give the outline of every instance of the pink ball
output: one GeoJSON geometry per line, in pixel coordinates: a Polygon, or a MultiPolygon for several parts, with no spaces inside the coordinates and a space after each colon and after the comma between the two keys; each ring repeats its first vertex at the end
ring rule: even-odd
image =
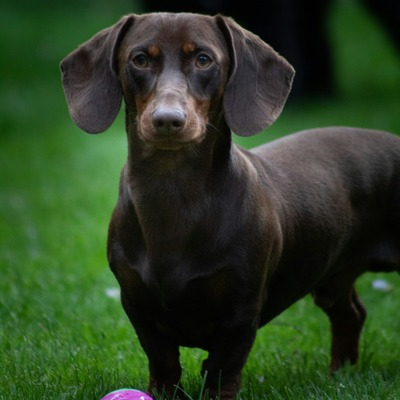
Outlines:
{"type": "Polygon", "coordinates": [[[101,399],[102,400],[153,400],[149,395],[141,391],[133,389],[121,389],[111,392],[101,399]]]}

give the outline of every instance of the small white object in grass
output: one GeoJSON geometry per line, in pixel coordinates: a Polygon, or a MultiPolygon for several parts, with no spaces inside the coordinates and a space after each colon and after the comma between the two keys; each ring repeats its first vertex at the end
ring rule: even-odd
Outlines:
{"type": "Polygon", "coordinates": [[[115,299],[119,299],[120,297],[120,289],[116,287],[112,288],[107,288],[105,292],[107,297],[115,299]]]}
{"type": "Polygon", "coordinates": [[[382,279],[377,279],[372,282],[372,287],[377,290],[379,290],[385,292],[391,291],[394,288],[388,282],[382,279]]]}

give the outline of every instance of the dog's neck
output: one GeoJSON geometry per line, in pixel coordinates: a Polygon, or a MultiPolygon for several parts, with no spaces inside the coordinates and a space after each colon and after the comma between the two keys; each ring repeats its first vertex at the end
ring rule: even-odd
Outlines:
{"type": "Polygon", "coordinates": [[[159,232],[161,238],[163,230],[168,231],[167,237],[174,241],[173,237],[183,237],[181,229],[190,229],[209,214],[212,200],[210,193],[221,190],[222,181],[230,177],[228,172],[231,167],[231,153],[235,151],[231,138],[230,132],[210,132],[201,143],[193,144],[176,151],[164,151],[152,149],[140,140],[135,132],[129,131],[128,136],[128,159],[126,167],[127,178],[125,182],[130,191],[129,195],[143,228],[149,227],[149,232],[159,232]],[[172,234],[176,230],[176,235],[172,234]]]}

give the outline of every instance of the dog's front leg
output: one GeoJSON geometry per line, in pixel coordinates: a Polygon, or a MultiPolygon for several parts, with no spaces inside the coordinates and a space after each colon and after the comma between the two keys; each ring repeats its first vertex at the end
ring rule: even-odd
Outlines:
{"type": "Polygon", "coordinates": [[[149,362],[149,369],[150,375],[148,391],[154,394],[156,399],[164,399],[166,394],[168,399],[182,399],[182,388],[178,387],[181,375],[181,368],[179,360],[179,348],[165,341],[160,335],[159,339],[153,339],[158,343],[151,343],[150,346],[151,350],[146,352],[149,362]]]}
{"type": "Polygon", "coordinates": [[[176,395],[181,376],[181,368],[180,361],[179,346],[173,342],[165,335],[149,320],[142,315],[144,314],[135,309],[135,301],[129,297],[129,291],[128,295],[124,295],[124,291],[122,288],[121,295],[122,303],[125,311],[134,327],[141,345],[148,359],[149,365],[149,381],[148,392],[155,395],[155,399],[173,398],[178,399],[183,396],[176,395]]]}
{"type": "Polygon", "coordinates": [[[227,327],[220,330],[217,334],[209,350],[209,356],[203,363],[202,370],[202,374],[206,381],[206,386],[210,399],[229,400],[233,400],[240,387],[241,373],[253,344],[257,330],[257,326],[254,320],[234,327],[227,327]]]}

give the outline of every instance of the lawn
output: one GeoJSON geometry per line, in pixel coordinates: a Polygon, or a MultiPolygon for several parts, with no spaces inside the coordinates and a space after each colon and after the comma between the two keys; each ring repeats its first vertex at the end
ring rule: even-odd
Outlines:
{"type": "MultiPolygon", "coordinates": [[[[66,54],[99,30],[114,23],[121,15],[142,9],[127,0],[72,1],[65,3],[21,0],[0,5],[1,60],[0,65],[0,272],[0,399],[75,400],[97,400],[113,389],[131,387],[145,390],[147,383],[147,360],[115,294],[116,282],[108,268],[105,253],[108,220],[116,200],[119,172],[127,155],[122,114],[107,133],[93,136],[82,133],[70,120],[60,84],[59,62],[66,54]]],[[[307,296],[260,331],[243,376],[243,388],[239,396],[241,400],[280,399],[400,399],[400,321],[398,314],[400,299],[400,278],[398,274],[377,275],[367,274],[358,281],[358,290],[369,312],[362,339],[360,361],[356,367],[347,367],[332,380],[328,373],[329,351],[329,327],[326,318],[307,296]],[[373,289],[372,283],[375,278],[385,279],[390,287],[385,291],[373,289]]],[[[353,1],[336,1],[329,20],[339,92],[334,98],[289,103],[279,119],[269,130],[251,138],[234,138],[242,146],[249,147],[304,128],[332,125],[347,125],[374,128],[400,133],[400,57],[374,19],[353,1]]],[[[195,400],[201,384],[198,372],[204,353],[195,349],[183,349],[184,385],[195,400]]]]}

